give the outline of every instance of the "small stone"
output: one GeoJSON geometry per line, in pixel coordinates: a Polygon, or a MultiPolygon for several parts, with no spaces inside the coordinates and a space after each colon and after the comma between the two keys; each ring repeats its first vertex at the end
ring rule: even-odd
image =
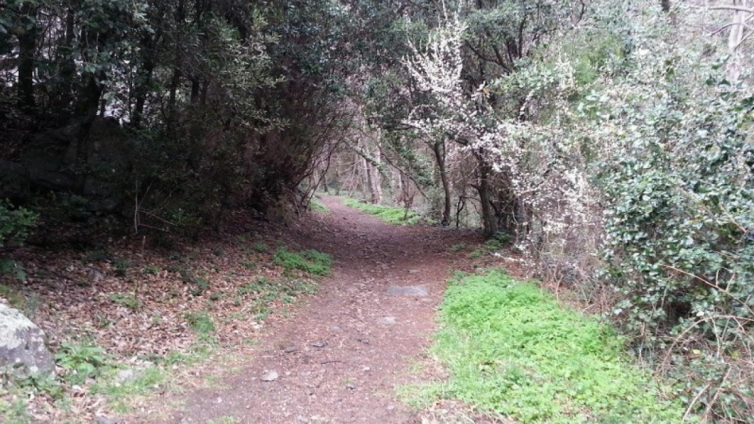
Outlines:
{"type": "Polygon", "coordinates": [[[297,346],[292,344],[287,344],[289,345],[285,345],[281,346],[281,350],[282,350],[286,353],[292,353],[297,351],[298,350],[297,346]]]}
{"type": "Polygon", "coordinates": [[[333,331],[339,332],[337,331],[342,331],[342,328],[338,326],[332,326],[331,325],[330,330],[333,331]]]}
{"type": "Polygon", "coordinates": [[[95,418],[95,424],[117,424],[117,421],[106,416],[102,415],[97,415],[95,418]]]}
{"type": "Polygon", "coordinates": [[[267,372],[260,377],[260,380],[265,382],[269,382],[274,381],[278,379],[279,375],[276,371],[272,370],[267,372]]]}
{"type": "Polygon", "coordinates": [[[350,390],[355,390],[356,388],[355,384],[349,383],[345,386],[350,390]]]}
{"type": "Polygon", "coordinates": [[[311,343],[311,346],[315,348],[323,348],[327,346],[327,343],[322,341],[319,341],[311,343]]]}
{"type": "Polygon", "coordinates": [[[416,269],[412,269],[407,271],[409,272],[407,273],[412,274],[418,274],[420,271],[416,269]]]}
{"type": "Polygon", "coordinates": [[[428,296],[429,292],[427,287],[422,285],[423,286],[391,286],[387,289],[386,294],[394,296],[410,296],[423,297],[428,296]]]}
{"type": "Polygon", "coordinates": [[[119,370],[116,376],[116,381],[121,383],[133,378],[134,378],[135,374],[134,370],[132,369],[119,370]]]}
{"type": "Polygon", "coordinates": [[[383,317],[378,319],[377,322],[378,324],[387,325],[392,325],[396,324],[396,318],[391,316],[387,316],[389,317],[383,317]]]}
{"type": "Polygon", "coordinates": [[[104,278],[104,274],[98,270],[94,269],[90,269],[88,272],[88,276],[91,282],[96,283],[94,284],[101,282],[104,278]]]}

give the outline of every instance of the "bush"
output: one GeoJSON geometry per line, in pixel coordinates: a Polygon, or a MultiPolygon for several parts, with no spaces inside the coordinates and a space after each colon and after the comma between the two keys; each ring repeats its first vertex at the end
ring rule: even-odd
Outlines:
{"type": "MultiPolygon", "coordinates": [[[[739,419],[754,413],[754,392],[751,385],[728,382],[728,378],[752,382],[754,372],[739,355],[750,351],[754,343],[754,285],[754,237],[750,234],[754,224],[754,180],[751,170],[754,163],[754,146],[747,140],[750,123],[751,99],[735,102],[733,96],[688,99],[684,107],[692,112],[672,110],[655,111],[653,116],[674,135],[670,140],[660,136],[653,126],[639,126],[630,152],[605,167],[601,180],[608,204],[606,224],[609,240],[607,280],[621,292],[622,299],[613,310],[624,329],[638,336],[637,350],[656,366],[666,369],[672,358],[673,368],[670,372],[679,382],[680,395],[698,402],[694,407],[703,412],[711,402],[721,415],[739,419]],[[701,116],[694,110],[706,110],[701,116]]],[[[643,121],[643,114],[633,118],[643,121]]]]}
{"type": "Polygon", "coordinates": [[[87,378],[99,376],[106,366],[107,358],[105,350],[100,347],[88,344],[76,344],[68,342],[64,342],[61,346],[61,350],[56,356],[57,363],[66,370],[65,379],[73,383],[83,383],[87,378]]]}
{"type": "Polygon", "coordinates": [[[30,232],[36,225],[38,217],[37,214],[24,208],[13,208],[8,201],[0,200],[0,248],[9,245],[19,245],[24,243],[30,232]]]}

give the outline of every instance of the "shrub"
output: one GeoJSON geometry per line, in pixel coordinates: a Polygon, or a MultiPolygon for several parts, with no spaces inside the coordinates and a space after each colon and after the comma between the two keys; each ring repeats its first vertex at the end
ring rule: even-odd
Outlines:
{"type": "Polygon", "coordinates": [[[24,243],[30,232],[36,225],[38,217],[37,214],[24,208],[13,208],[8,201],[0,200],[0,248],[9,245],[19,245],[24,243]]]}
{"type": "Polygon", "coordinates": [[[76,344],[67,342],[62,343],[60,352],[56,354],[57,363],[66,370],[66,380],[76,383],[80,383],[91,377],[98,377],[106,366],[107,358],[105,350],[100,347],[89,344],[76,344]]]}

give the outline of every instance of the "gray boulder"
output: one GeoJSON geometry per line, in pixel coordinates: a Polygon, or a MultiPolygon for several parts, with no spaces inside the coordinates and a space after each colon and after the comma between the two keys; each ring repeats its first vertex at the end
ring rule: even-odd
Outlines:
{"type": "Polygon", "coordinates": [[[46,374],[53,371],[55,365],[53,356],[45,344],[45,336],[42,330],[20,312],[3,304],[0,304],[0,367],[8,369],[13,376],[24,376],[32,374],[46,374]]]}

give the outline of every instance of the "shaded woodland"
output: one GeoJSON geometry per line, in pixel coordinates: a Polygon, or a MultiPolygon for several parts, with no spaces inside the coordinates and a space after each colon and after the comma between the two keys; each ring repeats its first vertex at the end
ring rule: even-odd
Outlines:
{"type": "Polygon", "coordinates": [[[710,423],[745,423],[754,415],[754,178],[753,3],[749,0],[700,2],[596,0],[320,0],[5,0],[0,5],[0,246],[3,277],[13,285],[23,280],[23,261],[15,256],[24,244],[67,249],[104,234],[160,243],[215,234],[237,213],[265,223],[294,222],[306,213],[316,192],[348,196],[369,204],[398,206],[436,226],[476,228],[499,249],[520,258],[521,266],[548,286],[567,290],[590,311],[615,324],[635,358],[667,380],[691,413],[710,423]]]}

